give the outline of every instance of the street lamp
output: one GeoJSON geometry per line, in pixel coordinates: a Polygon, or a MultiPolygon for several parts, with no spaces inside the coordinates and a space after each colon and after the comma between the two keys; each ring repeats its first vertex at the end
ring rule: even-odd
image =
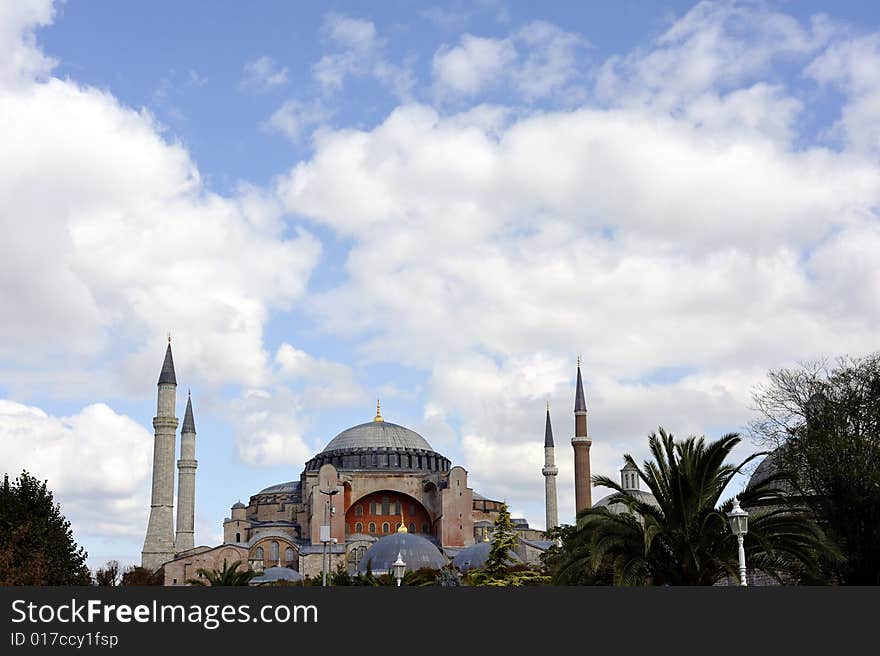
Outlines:
{"type": "Polygon", "coordinates": [[[747,586],[747,576],[745,560],[744,543],[744,536],[747,532],[748,526],[748,513],[741,508],[739,502],[738,497],[734,497],[733,506],[732,510],[727,515],[732,532],[736,535],[738,543],[738,552],[741,586],[747,586]]]}
{"type": "Polygon", "coordinates": [[[322,560],[322,586],[326,587],[327,583],[327,545],[333,541],[331,537],[331,528],[328,518],[328,510],[332,517],[332,496],[338,493],[338,489],[334,489],[327,491],[320,489],[318,490],[329,497],[324,506],[324,522],[320,528],[320,539],[323,545],[322,560]]]}
{"type": "Polygon", "coordinates": [[[400,586],[405,572],[406,567],[406,563],[402,559],[401,553],[398,551],[397,559],[392,565],[393,575],[397,586],[400,586]]]}

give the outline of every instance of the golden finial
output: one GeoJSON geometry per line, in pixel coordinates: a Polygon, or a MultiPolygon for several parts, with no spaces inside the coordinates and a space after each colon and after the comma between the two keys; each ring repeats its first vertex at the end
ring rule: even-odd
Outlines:
{"type": "Polygon", "coordinates": [[[397,530],[398,533],[407,533],[408,531],[405,524],[404,516],[403,511],[403,507],[402,502],[400,505],[401,523],[397,530]]]}
{"type": "Polygon", "coordinates": [[[581,366],[581,356],[579,353],[577,360],[577,364],[578,370],[581,366]]]}
{"type": "Polygon", "coordinates": [[[487,529],[485,529],[483,535],[483,540],[484,542],[488,542],[490,541],[489,537],[489,533],[487,529]]]}
{"type": "Polygon", "coordinates": [[[167,335],[168,344],[170,345],[171,343],[171,334],[169,331],[167,335]]]}
{"type": "Polygon", "coordinates": [[[383,422],[384,420],[381,415],[379,398],[378,400],[377,398],[377,406],[376,415],[374,418],[374,422],[383,422]]]}

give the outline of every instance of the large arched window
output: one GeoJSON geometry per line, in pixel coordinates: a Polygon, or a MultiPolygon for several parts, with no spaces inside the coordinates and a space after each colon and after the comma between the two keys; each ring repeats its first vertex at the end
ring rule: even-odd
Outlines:
{"type": "Polygon", "coordinates": [[[390,515],[390,506],[389,499],[386,495],[382,499],[382,515],[385,516],[390,515]]]}
{"type": "Polygon", "coordinates": [[[263,547],[258,547],[255,551],[255,558],[260,561],[264,561],[264,552],[263,547]]]}
{"type": "Polygon", "coordinates": [[[363,508],[360,504],[355,507],[355,515],[358,516],[363,516],[363,508]]]}
{"type": "Polygon", "coordinates": [[[375,534],[376,532],[376,525],[374,522],[370,522],[369,527],[369,533],[371,534],[375,534]]]}
{"type": "Polygon", "coordinates": [[[363,525],[361,522],[357,522],[355,526],[355,532],[358,533],[362,533],[363,531],[363,525]]]}
{"type": "Polygon", "coordinates": [[[373,515],[377,515],[377,505],[375,502],[371,502],[370,505],[370,514],[373,515]]]}
{"type": "Polygon", "coordinates": [[[273,563],[277,563],[279,559],[279,543],[276,541],[272,541],[270,545],[270,561],[273,563]]]}
{"type": "Polygon", "coordinates": [[[291,547],[287,547],[285,551],[285,563],[292,563],[294,559],[294,551],[291,547]]]}

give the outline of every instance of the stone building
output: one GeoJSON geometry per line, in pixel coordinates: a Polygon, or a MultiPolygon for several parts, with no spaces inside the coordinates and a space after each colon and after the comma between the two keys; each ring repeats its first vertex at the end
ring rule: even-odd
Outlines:
{"type": "MultiPolygon", "coordinates": [[[[189,397],[182,428],[176,537],[172,532],[175,437],[175,403],[176,383],[170,339],[159,381],[159,402],[155,428],[152,508],[142,555],[142,565],[153,570],[164,567],[165,585],[183,585],[201,569],[220,569],[224,562],[241,561],[259,572],[277,567],[293,569],[303,576],[316,576],[324,570],[333,571],[340,563],[354,573],[371,547],[383,538],[403,533],[413,545],[425,541],[435,546],[447,561],[466,548],[490,538],[502,502],[479,495],[469,486],[468,471],[434,450],[425,438],[409,428],[385,420],[378,405],[372,420],[343,430],[326,444],[325,448],[306,462],[298,479],[271,485],[250,496],[248,503],[235,502],[223,524],[223,545],[193,547],[194,485],[197,462],[195,458],[195,422],[189,397]]],[[[544,444],[548,526],[556,523],[555,455],[548,409],[544,444]]],[[[521,558],[532,561],[550,544],[543,540],[543,531],[530,528],[525,520],[513,520],[522,545],[521,558]]],[[[583,444],[586,433],[586,413],[579,365],[576,398],[576,451],[581,459],[581,472],[589,473],[589,448],[584,471],[583,444]]]]}

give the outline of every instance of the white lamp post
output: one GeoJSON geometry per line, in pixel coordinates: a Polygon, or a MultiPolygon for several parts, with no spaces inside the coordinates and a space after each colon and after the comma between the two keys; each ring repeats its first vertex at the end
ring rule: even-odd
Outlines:
{"type": "Polygon", "coordinates": [[[331,525],[329,524],[328,511],[331,518],[333,514],[332,501],[333,495],[337,494],[339,490],[335,489],[327,491],[319,489],[320,493],[329,496],[324,507],[324,523],[320,528],[320,538],[323,545],[322,562],[322,586],[327,586],[327,562],[328,558],[327,554],[328,544],[333,542],[331,535],[331,525]]]}
{"type": "Polygon", "coordinates": [[[747,576],[745,560],[744,543],[744,536],[747,532],[748,528],[748,513],[741,508],[739,502],[738,497],[734,497],[733,508],[727,515],[732,532],[736,535],[738,543],[738,552],[741,586],[747,586],[747,576]]]}
{"type": "Polygon", "coordinates": [[[392,565],[393,575],[396,581],[396,585],[400,587],[403,576],[405,572],[406,567],[406,563],[402,559],[401,553],[399,552],[396,560],[392,565]]]}

